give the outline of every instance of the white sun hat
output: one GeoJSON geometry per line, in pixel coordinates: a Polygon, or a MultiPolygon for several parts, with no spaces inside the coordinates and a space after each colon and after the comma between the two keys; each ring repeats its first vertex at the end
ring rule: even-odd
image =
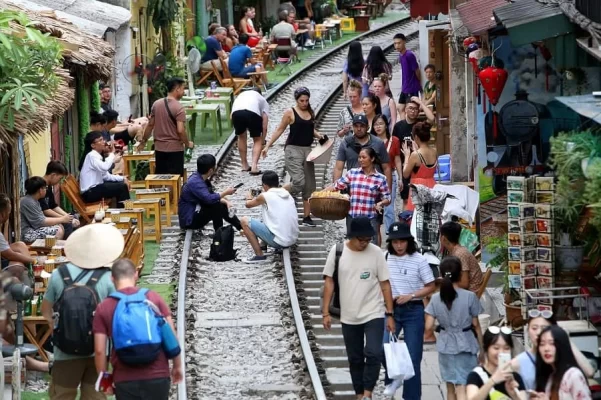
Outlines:
{"type": "Polygon", "coordinates": [[[313,149],[308,156],[306,160],[312,162],[319,164],[325,163],[325,164],[329,163],[330,158],[333,150],[333,146],[334,140],[329,139],[322,145],[318,143],[313,149]]]}
{"type": "Polygon", "coordinates": [[[82,227],[74,231],[67,239],[64,248],[66,258],[73,264],[83,269],[95,269],[110,265],[113,262],[122,254],[124,247],[124,237],[118,229],[111,225],[98,223],[94,223],[82,227]]]}

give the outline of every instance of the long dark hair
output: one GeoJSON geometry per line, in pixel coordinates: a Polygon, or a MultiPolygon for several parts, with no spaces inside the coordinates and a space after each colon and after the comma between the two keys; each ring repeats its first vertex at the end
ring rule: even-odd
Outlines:
{"type": "Polygon", "coordinates": [[[366,63],[369,79],[371,80],[376,77],[383,73],[388,74],[392,68],[391,64],[387,60],[383,51],[380,46],[372,46],[368,55],[366,63]]]}
{"type": "Polygon", "coordinates": [[[571,349],[571,345],[568,334],[561,328],[556,325],[552,325],[545,328],[539,335],[537,344],[536,367],[536,390],[540,392],[544,392],[550,376],[552,380],[551,387],[551,398],[554,398],[554,394],[558,393],[562,378],[566,371],[572,367],[579,368],[574,355],[571,349]],[[540,344],[542,336],[548,331],[553,338],[556,349],[555,355],[554,366],[547,364],[540,355],[540,344]]]}
{"type": "MultiPolygon", "coordinates": [[[[376,116],[380,114],[382,114],[382,110],[380,102],[380,100],[375,94],[371,93],[369,93],[369,94],[363,97],[363,99],[367,99],[374,105],[375,109],[374,111],[376,116]]],[[[373,120],[372,123],[373,125],[373,120]]]]}
{"type": "Polygon", "coordinates": [[[348,74],[354,77],[360,77],[362,73],[365,63],[363,56],[362,46],[359,41],[354,41],[350,43],[347,58],[347,68],[348,74]]]}
{"type": "Polygon", "coordinates": [[[509,347],[513,350],[514,346],[513,347],[513,342],[511,334],[507,334],[501,331],[495,334],[488,329],[483,333],[483,349],[486,354],[490,347],[498,342],[499,338],[502,338],[509,347]]]}
{"type": "Polygon", "coordinates": [[[461,280],[461,262],[456,256],[447,256],[442,261],[439,267],[442,280],[440,291],[440,298],[447,307],[450,311],[453,303],[457,296],[457,292],[455,289],[453,284],[461,280]]]}
{"type": "Polygon", "coordinates": [[[389,123],[388,119],[385,115],[381,114],[377,114],[374,118],[372,122],[372,132],[377,135],[374,127],[377,121],[380,119],[385,123],[385,132],[387,139],[391,139],[391,136],[389,128],[389,123]]]}
{"type": "Polygon", "coordinates": [[[98,131],[92,131],[88,133],[84,139],[84,150],[82,154],[80,155],[79,168],[80,172],[82,168],[86,157],[92,150],[92,143],[99,138],[102,137],[102,133],[98,131]]]}
{"type": "MultiPolygon", "coordinates": [[[[305,87],[298,87],[294,92],[294,96],[295,100],[298,100],[301,96],[306,95],[310,100],[311,95],[309,89],[305,87]]],[[[310,101],[308,104],[308,110],[310,114],[312,119],[314,119],[315,115],[314,111],[311,106],[310,101]]]]}

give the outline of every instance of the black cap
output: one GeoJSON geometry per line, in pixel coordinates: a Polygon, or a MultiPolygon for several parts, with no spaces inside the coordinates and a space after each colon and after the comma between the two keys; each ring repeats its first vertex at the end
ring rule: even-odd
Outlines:
{"type": "Polygon", "coordinates": [[[353,124],[362,124],[367,126],[368,124],[368,122],[366,116],[362,114],[358,114],[353,117],[353,124]]]}
{"type": "Polygon", "coordinates": [[[400,222],[395,222],[389,228],[387,241],[396,240],[406,240],[413,239],[410,229],[410,225],[400,222]]]}
{"type": "Polygon", "coordinates": [[[352,218],[350,224],[347,234],[348,238],[361,237],[371,237],[375,235],[375,231],[371,224],[370,219],[366,217],[358,217],[356,218],[352,218]]]}

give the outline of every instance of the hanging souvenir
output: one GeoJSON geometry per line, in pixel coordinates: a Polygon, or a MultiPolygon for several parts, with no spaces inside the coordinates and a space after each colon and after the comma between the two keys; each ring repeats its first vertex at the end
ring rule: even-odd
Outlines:
{"type": "Polygon", "coordinates": [[[476,38],[472,36],[473,37],[469,37],[465,39],[464,39],[463,43],[464,49],[467,49],[470,45],[475,43],[477,42],[476,38]]]}
{"type": "MultiPolygon", "coordinates": [[[[480,71],[479,76],[483,88],[485,93],[488,97],[490,102],[493,107],[497,105],[508,77],[507,71],[505,69],[495,66],[491,66],[480,71]]],[[[493,113],[493,136],[497,138],[497,117],[496,113],[493,113]]],[[[484,110],[487,108],[484,104],[484,110]]],[[[485,115],[486,111],[484,111],[485,115]]]]}

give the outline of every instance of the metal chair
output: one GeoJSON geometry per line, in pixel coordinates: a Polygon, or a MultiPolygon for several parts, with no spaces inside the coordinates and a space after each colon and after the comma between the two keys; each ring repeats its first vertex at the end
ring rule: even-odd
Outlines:
{"type": "Polygon", "coordinates": [[[294,55],[291,54],[292,46],[292,38],[275,38],[275,43],[279,46],[275,49],[276,61],[276,65],[279,67],[276,72],[277,75],[284,74],[290,75],[293,73],[289,66],[292,64],[294,55]],[[287,47],[287,49],[281,49],[281,47],[287,47]]]}

